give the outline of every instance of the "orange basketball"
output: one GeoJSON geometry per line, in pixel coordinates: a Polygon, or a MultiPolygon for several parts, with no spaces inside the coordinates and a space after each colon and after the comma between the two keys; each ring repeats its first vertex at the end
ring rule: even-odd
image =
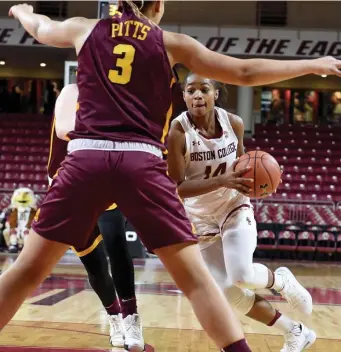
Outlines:
{"type": "Polygon", "coordinates": [[[252,189],[250,196],[250,198],[258,199],[261,198],[265,198],[269,196],[276,190],[280,183],[281,177],[281,170],[279,165],[275,158],[269,154],[265,152],[261,151],[250,151],[240,157],[235,169],[237,171],[246,167],[251,167],[251,170],[242,176],[248,178],[253,178],[254,182],[249,185],[252,189]]]}

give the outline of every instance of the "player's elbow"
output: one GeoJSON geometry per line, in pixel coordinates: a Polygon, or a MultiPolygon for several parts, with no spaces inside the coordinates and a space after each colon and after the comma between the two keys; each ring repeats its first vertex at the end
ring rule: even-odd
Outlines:
{"type": "Polygon", "coordinates": [[[51,30],[50,30],[44,26],[38,26],[34,34],[33,35],[34,39],[40,43],[40,44],[49,45],[50,43],[50,39],[52,35],[51,30]]]}
{"type": "Polygon", "coordinates": [[[251,61],[247,60],[240,60],[240,64],[237,69],[236,71],[236,75],[238,80],[238,85],[247,86],[254,86],[257,82],[256,83],[256,78],[254,65],[251,61]]]}

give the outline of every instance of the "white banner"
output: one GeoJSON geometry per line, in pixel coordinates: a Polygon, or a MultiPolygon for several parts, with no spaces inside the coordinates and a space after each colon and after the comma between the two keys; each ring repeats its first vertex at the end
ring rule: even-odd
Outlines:
{"type": "Polygon", "coordinates": [[[180,26],[164,26],[164,29],[187,34],[193,37],[211,50],[221,53],[234,56],[270,56],[293,57],[314,57],[330,55],[337,57],[341,57],[341,33],[336,31],[307,31],[267,29],[247,28],[230,28],[212,27],[180,26]]]}
{"type": "MultiPolygon", "coordinates": [[[[232,28],[193,26],[183,26],[174,25],[170,26],[161,26],[166,30],[188,34],[196,39],[211,50],[225,54],[235,56],[264,56],[297,57],[315,57],[329,55],[337,57],[341,57],[341,32],[333,31],[304,31],[288,30],[245,28],[232,28]]],[[[0,19],[0,45],[21,45],[26,46],[41,45],[32,38],[21,26],[17,21],[10,19],[0,19]]]]}
{"type": "Polygon", "coordinates": [[[11,19],[0,19],[0,45],[24,46],[41,45],[25,31],[18,21],[11,19]]]}

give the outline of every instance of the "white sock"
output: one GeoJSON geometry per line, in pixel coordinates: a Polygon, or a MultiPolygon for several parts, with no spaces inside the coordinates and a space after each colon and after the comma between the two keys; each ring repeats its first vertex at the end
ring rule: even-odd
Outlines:
{"type": "Polygon", "coordinates": [[[280,292],[284,287],[284,283],[282,275],[279,274],[275,272],[273,272],[274,278],[274,283],[272,287],[270,288],[272,288],[278,292],[280,292]]]}
{"type": "Polygon", "coordinates": [[[281,315],[273,325],[273,326],[279,330],[284,333],[288,333],[289,332],[297,325],[299,326],[300,324],[283,315],[281,315]]]}

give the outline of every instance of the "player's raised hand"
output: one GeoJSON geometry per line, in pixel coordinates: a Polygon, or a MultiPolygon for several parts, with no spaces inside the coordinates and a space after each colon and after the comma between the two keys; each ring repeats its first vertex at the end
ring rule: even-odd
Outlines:
{"type": "Polygon", "coordinates": [[[339,60],[333,57],[329,56],[325,57],[324,57],[312,60],[314,65],[313,72],[314,74],[319,75],[336,75],[340,77],[341,77],[341,60],[339,60]]]}
{"type": "Polygon", "coordinates": [[[223,188],[224,187],[234,189],[238,191],[246,196],[250,196],[249,195],[252,190],[250,186],[254,181],[252,178],[247,178],[243,177],[244,174],[248,172],[251,168],[250,167],[246,167],[238,171],[235,171],[235,168],[239,160],[239,158],[237,158],[233,163],[229,169],[227,171],[225,175],[221,176],[220,180],[223,188]]]}
{"type": "Polygon", "coordinates": [[[21,11],[22,12],[33,13],[33,6],[29,5],[25,3],[23,4],[15,5],[10,8],[8,15],[11,17],[17,18],[17,13],[21,11]]]}

